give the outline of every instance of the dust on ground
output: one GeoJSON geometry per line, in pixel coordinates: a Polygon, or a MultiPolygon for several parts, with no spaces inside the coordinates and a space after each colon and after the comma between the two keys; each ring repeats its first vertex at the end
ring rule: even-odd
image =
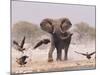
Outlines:
{"type": "MultiPolygon", "coordinates": [[[[49,44],[45,46],[43,47],[45,48],[38,48],[34,50],[33,47],[33,45],[27,43],[26,45],[25,43],[25,47],[27,50],[23,53],[25,54],[23,54],[15,49],[16,48],[12,47],[12,73],[29,73],[44,72],[59,71],[63,71],[67,70],[65,71],[76,70],[92,69],[95,69],[96,66],[94,65],[96,64],[95,61],[95,54],[91,57],[93,58],[89,60],[85,57],[79,54],[77,54],[73,51],[83,52],[81,53],[85,52],[84,53],[88,52],[92,53],[91,52],[95,51],[95,43],[93,42],[89,43],[83,44],[70,44],[68,55],[68,59],[67,61],[61,60],[63,61],[56,61],[56,49],[53,54],[54,61],[51,63],[48,62],[48,53],[50,45],[51,44],[49,44]],[[25,55],[29,56],[29,58],[25,61],[29,62],[24,66],[26,67],[19,67],[21,66],[16,63],[16,58],[20,58],[21,56],[25,55]]],[[[63,54],[62,59],[64,56],[64,51],[63,53],[62,56],[63,54]]]]}

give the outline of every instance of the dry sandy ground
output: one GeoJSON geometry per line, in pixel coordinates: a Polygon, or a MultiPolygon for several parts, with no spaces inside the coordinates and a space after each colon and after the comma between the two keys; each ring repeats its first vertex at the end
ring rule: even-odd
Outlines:
{"type": "Polygon", "coordinates": [[[58,62],[54,59],[56,59],[56,49],[53,54],[54,62],[50,63],[47,62],[48,58],[48,53],[50,44],[47,45],[40,49],[41,48],[37,48],[35,51],[32,46],[33,45],[27,44],[25,44],[25,47],[29,49],[26,49],[28,50],[23,53],[25,54],[23,54],[15,49],[16,48],[12,48],[12,73],[29,73],[44,72],[59,71],[63,71],[67,70],[65,71],[76,70],[92,69],[95,69],[95,54],[93,55],[91,60],[88,60],[83,56],[75,53],[74,51],[82,52],[86,53],[84,52],[90,52],[90,53],[94,51],[95,51],[95,45],[93,41],[92,43],[82,44],[71,44],[69,49],[68,60],[66,61],[60,61],[58,62]],[[26,67],[20,67],[16,62],[16,58],[18,58],[24,55],[25,55],[29,56],[29,58],[25,61],[29,62],[24,66],[26,67]],[[28,48],[29,46],[31,48],[28,48]]]}

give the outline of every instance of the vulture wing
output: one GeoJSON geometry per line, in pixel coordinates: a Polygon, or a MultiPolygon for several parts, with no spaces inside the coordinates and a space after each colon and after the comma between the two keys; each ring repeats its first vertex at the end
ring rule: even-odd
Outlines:
{"type": "Polygon", "coordinates": [[[34,47],[34,49],[35,49],[43,44],[43,41],[41,41],[37,43],[34,47]]]}
{"type": "Polygon", "coordinates": [[[91,53],[88,55],[92,55],[96,53],[96,51],[91,53]]]}
{"type": "Polygon", "coordinates": [[[87,54],[78,52],[76,51],[74,51],[75,53],[80,54],[86,56],[87,56],[87,54]]]}
{"type": "Polygon", "coordinates": [[[13,41],[13,44],[17,45],[18,46],[19,46],[18,41],[17,43],[14,39],[13,41]]]}
{"type": "Polygon", "coordinates": [[[22,41],[20,47],[23,48],[25,41],[25,36],[24,36],[22,41]]]}

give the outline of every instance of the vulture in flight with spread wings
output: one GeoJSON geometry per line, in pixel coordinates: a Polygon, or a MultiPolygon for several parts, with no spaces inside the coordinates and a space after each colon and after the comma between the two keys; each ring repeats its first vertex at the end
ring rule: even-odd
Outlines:
{"type": "Polygon", "coordinates": [[[86,52],[88,53],[82,53],[75,51],[74,50],[75,53],[80,54],[84,56],[86,56],[87,59],[91,59],[91,56],[96,53],[95,51],[91,53],[86,52]]]}
{"type": "Polygon", "coordinates": [[[15,58],[17,59],[16,61],[20,66],[24,66],[23,65],[25,66],[26,63],[27,65],[26,59],[29,57],[25,55],[26,56],[19,57],[21,58],[15,58]]]}
{"type": "Polygon", "coordinates": [[[24,47],[23,49],[25,42],[25,36],[24,36],[21,42],[21,44],[18,44],[18,41],[17,43],[14,39],[13,41],[13,45],[14,43],[17,47],[17,50],[21,52],[22,52],[26,49],[24,47]]]}
{"type": "Polygon", "coordinates": [[[42,40],[35,45],[34,48],[35,49],[43,44],[47,44],[51,41],[48,39],[44,39],[42,40]]]}

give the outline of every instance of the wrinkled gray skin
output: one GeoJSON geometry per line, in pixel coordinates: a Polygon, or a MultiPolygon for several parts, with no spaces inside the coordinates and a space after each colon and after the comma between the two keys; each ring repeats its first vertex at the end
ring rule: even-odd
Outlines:
{"type": "Polygon", "coordinates": [[[53,59],[52,55],[55,48],[56,48],[57,52],[57,56],[56,60],[63,60],[61,59],[62,53],[62,49],[64,49],[65,53],[64,60],[68,60],[67,59],[68,50],[71,39],[72,33],[68,32],[68,31],[72,25],[69,19],[67,18],[54,19],[46,18],[48,19],[44,19],[40,24],[41,29],[51,34],[51,47],[48,54],[48,62],[54,61],[53,60],[53,59]]]}

